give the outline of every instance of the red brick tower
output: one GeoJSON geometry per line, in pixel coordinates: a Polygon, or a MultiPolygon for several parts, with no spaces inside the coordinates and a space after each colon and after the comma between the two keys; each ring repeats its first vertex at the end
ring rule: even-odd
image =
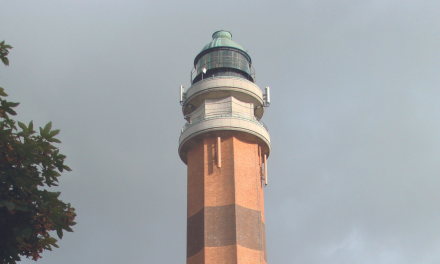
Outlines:
{"type": "Polygon", "coordinates": [[[267,263],[266,251],[263,188],[267,183],[267,171],[266,160],[270,152],[270,138],[266,127],[261,121],[265,108],[270,102],[269,90],[267,86],[265,96],[255,82],[255,74],[250,57],[239,44],[235,43],[230,32],[221,30],[214,33],[212,41],[196,56],[191,77],[191,87],[185,92],[181,86],[181,101],[184,117],[188,121],[182,129],[179,144],[179,156],[188,165],[187,228],[187,264],[248,264],[267,263]]]}

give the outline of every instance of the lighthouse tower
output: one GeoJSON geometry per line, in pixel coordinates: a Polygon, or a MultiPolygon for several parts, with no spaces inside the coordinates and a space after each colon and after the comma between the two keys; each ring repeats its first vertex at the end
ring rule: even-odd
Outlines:
{"type": "Polygon", "coordinates": [[[270,103],[269,87],[265,87],[265,94],[255,83],[256,77],[251,58],[241,46],[232,40],[232,33],[220,29],[212,35],[212,41],[205,46],[195,58],[194,67],[191,73],[191,86],[186,91],[182,85],[180,91],[180,100],[184,117],[187,122],[181,130],[178,151],[181,159],[187,166],[187,264],[248,264],[267,263],[266,248],[263,188],[267,183],[267,159],[271,150],[269,133],[266,126],[260,121],[266,108],[270,103]]]}

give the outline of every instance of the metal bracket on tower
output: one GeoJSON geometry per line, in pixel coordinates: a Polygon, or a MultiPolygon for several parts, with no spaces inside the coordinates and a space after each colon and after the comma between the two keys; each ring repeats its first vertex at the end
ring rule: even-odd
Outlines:
{"type": "Polygon", "coordinates": [[[219,136],[217,139],[217,164],[218,168],[221,168],[221,139],[219,136]]]}
{"type": "Polygon", "coordinates": [[[265,94],[263,95],[264,103],[264,107],[269,107],[270,105],[270,87],[266,86],[265,89],[265,94]]]}
{"type": "Polygon", "coordinates": [[[186,93],[184,91],[184,87],[182,84],[180,87],[180,103],[183,107],[184,102],[186,99],[186,93]]]}
{"type": "Polygon", "coordinates": [[[266,187],[268,183],[267,180],[267,157],[265,153],[264,155],[264,175],[265,185],[266,187]]]}

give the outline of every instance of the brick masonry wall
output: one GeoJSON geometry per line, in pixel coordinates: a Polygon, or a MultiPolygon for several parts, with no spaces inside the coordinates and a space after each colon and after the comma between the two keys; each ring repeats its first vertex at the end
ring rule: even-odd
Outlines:
{"type": "Polygon", "coordinates": [[[197,145],[188,151],[188,201],[187,240],[187,264],[193,264],[254,264],[267,262],[265,238],[264,207],[263,184],[261,177],[261,161],[258,144],[241,140],[233,136],[221,139],[221,169],[217,163],[217,137],[205,138],[197,145]]]}

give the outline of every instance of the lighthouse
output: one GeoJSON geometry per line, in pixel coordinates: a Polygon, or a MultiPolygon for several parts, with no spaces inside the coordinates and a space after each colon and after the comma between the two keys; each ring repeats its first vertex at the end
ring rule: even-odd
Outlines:
{"type": "Polygon", "coordinates": [[[266,109],[270,104],[270,88],[266,87],[262,90],[256,84],[256,76],[250,55],[237,43],[232,40],[232,35],[229,31],[221,30],[213,33],[211,42],[206,45],[195,58],[190,80],[192,85],[187,89],[180,87],[180,102],[184,118],[186,122],[181,131],[178,150],[181,159],[187,166],[187,264],[248,264],[267,263],[265,230],[264,199],[263,191],[268,182],[267,173],[267,162],[271,149],[269,131],[261,120],[266,109]]]}

